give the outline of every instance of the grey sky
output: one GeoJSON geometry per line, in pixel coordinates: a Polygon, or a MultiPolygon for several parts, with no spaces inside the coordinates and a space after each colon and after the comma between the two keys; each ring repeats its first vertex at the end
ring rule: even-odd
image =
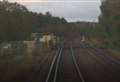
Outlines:
{"type": "Polygon", "coordinates": [[[22,4],[26,5],[29,10],[37,12],[41,12],[44,13],[48,11],[52,13],[53,16],[58,16],[63,17],[69,21],[97,21],[98,16],[100,15],[100,11],[99,6],[101,5],[100,0],[8,0],[11,1],[17,1],[21,3],[22,4]]]}

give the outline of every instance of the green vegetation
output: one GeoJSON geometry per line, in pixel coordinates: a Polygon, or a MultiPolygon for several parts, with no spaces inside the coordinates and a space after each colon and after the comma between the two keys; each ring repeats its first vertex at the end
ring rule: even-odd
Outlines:
{"type": "MultiPolygon", "coordinates": [[[[68,23],[64,18],[54,17],[48,12],[46,12],[46,14],[32,12],[30,11],[24,6],[17,3],[12,3],[5,1],[0,1],[0,44],[11,41],[18,41],[22,42],[23,40],[27,40],[31,39],[31,34],[34,32],[50,32],[54,33],[58,36],[57,39],[58,44],[60,44],[60,41],[64,42],[64,37],[67,38],[71,38],[67,40],[70,41],[74,40],[75,37],[79,38],[79,37],[84,35],[87,39],[87,40],[100,47],[105,48],[110,48],[120,50],[120,37],[119,39],[120,31],[120,10],[119,12],[120,6],[120,0],[106,0],[106,1],[102,3],[101,10],[101,15],[99,18],[99,23],[87,22],[78,22],[68,23]]],[[[38,49],[40,48],[35,49],[31,55],[27,54],[26,50],[27,51],[25,46],[23,44],[22,46],[18,45],[21,48],[14,48],[3,50],[2,49],[1,45],[0,48],[0,79],[3,80],[11,80],[15,79],[16,80],[12,82],[14,82],[18,79],[20,79],[21,80],[16,82],[24,82],[25,82],[25,80],[31,77],[32,73],[32,68],[34,63],[38,63],[38,64],[47,56],[51,53],[49,49],[48,51],[45,47],[42,49],[38,49]],[[5,52],[3,55],[3,51],[5,52]]],[[[47,46],[45,45],[44,45],[42,46],[47,46]]]]}
{"type": "Polygon", "coordinates": [[[36,32],[49,31],[47,30],[54,32],[58,29],[63,25],[67,23],[65,19],[64,18],[54,17],[48,12],[46,12],[46,14],[30,12],[26,7],[17,3],[12,3],[5,1],[0,1],[0,42],[7,41],[18,41],[16,40],[20,41],[28,39],[30,39],[30,36],[32,32],[36,32]]]}
{"type": "Polygon", "coordinates": [[[51,51],[44,47],[42,48],[38,48],[38,47],[31,52],[31,55],[28,51],[28,47],[27,49],[26,44],[20,41],[21,42],[16,41],[16,42],[14,41],[12,42],[7,43],[10,44],[11,44],[11,48],[10,46],[9,48],[3,47],[7,44],[6,42],[1,44],[0,47],[0,82],[10,82],[8,81],[12,82],[10,81],[15,82],[25,82],[29,80],[30,80],[31,76],[32,78],[34,74],[33,74],[34,72],[33,71],[37,68],[39,67],[40,63],[41,63],[45,62],[42,60],[44,60],[52,53],[53,55],[53,51],[51,49],[51,51]]]}
{"type": "Polygon", "coordinates": [[[103,2],[102,1],[101,11],[102,13],[100,17],[99,18],[99,23],[98,27],[94,29],[96,31],[93,33],[97,33],[96,35],[100,37],[101,37],[102,45],[105,45],[103,46],[107,48],[120,49],[120,37],[119,39],[120,31],[120,27],[119,29],[120,23],[120,10],[119,12],[120,4],[119,6],[120,1],[119,0],[113,1],[115,0],[107,0],[103,2]]]}
{"type": "Polygon", "coordinates": [[[120,5],[120,0],[105,0],[107,1],[103,2],[101,7],[102,15],[100,17],[100,23],[102,30],[103,28],[103,33],[106,40],[106,43],[108,43],[107,45],[108,49],[109,47],[112,48],[120,49],[120,37],[119,39],[120,31],[120,13],[119,8],[120,10],[120,6],[119,3],[120,5]]]}
{"type": "Polygon", "coordinates": [[[32,12],[30,11],[24,6],[17,3],[12,3],[5,1],[0,1],[0,42],[9,41],[16,41],[29,40],[32,32],[52,32],[59,36],[68,35],[74,32],[75,35],[75,33],[79,33],[82,35],[86,35],[86,36],[91,38],[94,39],[100,43],[100,45],[104,45],[102,47],[118,49],[120,49],[120,37],[119,39],[120,31],[120,27],[119,29],[120,23],[120,10],[119,12],[120,4],[119,6],[120,2],[119,0],[107,0],[103,2],[100,8],[101,8],[101,12],[102,12],[99,18],[99,22],[98,24],[96,23],[83,22],[67,23],[67,22],[64,18],[54,17],[48,12],[46,12],[46,14],[32,12]]]}
{"type": "Polygon", "coordinates": [[[89,39],[93,41],[93,43],[98,43],[96,44],[100,46],[98,47],[107,48],[115,49],[119,50],[120,48],[120,37],[119,39],[120,31],[120,10],[119,12],[120,6],[120,0],[105,0],[104,2],[103,0],[101,7],[100,6],[101,10],[101,15],[99,16],[99,20],[98,24],[92,26],[92,27],[85,29],[85,33],[86,32],[88,33],[87,37],[88,36],[91,38],[89,39]]]}
{"type": "Polygon", "coordinates": [[[6,82],[10,81],[14,82],[18,81],[16,82],[25,82],[24,80],[31,76],[32,72],[32,64],[30,58],[29,58],[27,53],[26,50],[27,52],[25,45],[21,43],[16,42],[15,44],[15,42],[11,44],[14,45],[10,48],[2,48],[2,46],[0,46],[0,80],[1,82],[5,82],[6,80],[6,82]],[[19,80],[19,81],[17,80],[18,78],[19,80]]]}

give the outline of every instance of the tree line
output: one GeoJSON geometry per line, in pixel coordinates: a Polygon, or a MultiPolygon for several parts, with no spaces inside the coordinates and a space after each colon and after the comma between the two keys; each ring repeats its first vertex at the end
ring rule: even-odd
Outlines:
{"type": "Polygon", "coordinates": [[[120,0],[101,0],[102,4],[100,7],[101,11],[101,15],[99,17],[99,21],[98,23],[94,23],[92,22],[88,24],[85,22],[84,22],[86,26],[82,26],[79,22],[79,24],[75,24],[79,27],[81,27],[83,28],[80,28],[82,34],[83,32],[88,38],[89,36],[90,41],[91,39],[95,39],[98,42],[100,43],[96,45],[98,45],[103,48],[107,48],[118,49],[119,51],[120,47],[120,0]],[[88,28],[85,28],[86,27],[88,28]]]}
{"type": "Polygon", "coordinates": [[[105,39],[106,39],[106,44],[107,42],[106,46],[109,47],[119,49],[120,47],[120,36],[119,38],[120,32],[120,10],[119,12],[120,8],[120,0],[106,0],[106,1],[102,3],[101,9],[102,13],[100,17],[100,24],[102,27],[105,39]]]}
{"type": "Polygon", "coordinates": [[[15,41],[20,40],[18,41],[26,40],[30,39],[31,33],[34,32],[38,32],[47,31],[49,30],[55,32],[55,28],[57,28],[61,27],[61,25],[67,24],[67,22],[64,18],[56,17],[52,16],[49,12],[46,12],[46,14],[32,12],[30,11],[24,6],[15,2],[16,3],[11,3],[7,1],[3,0],[4,1],[0,1],[0,42],[7,41],[15,41]]]}
{"type": "Polygon", "coordinates": [[[98,25],[95,26],[97,27],[90,30],[91,31],[90,35],[91,33],[92,37],[99,39],[100,42],[101,40],[103,47],[107,48],[120,49],[120,36],[119,38],[120,32],[120,0],[103,0],[102,3],[101,8],[100,6],[101,11],[101,15],[99,16],[99,20],[98,25]]]}

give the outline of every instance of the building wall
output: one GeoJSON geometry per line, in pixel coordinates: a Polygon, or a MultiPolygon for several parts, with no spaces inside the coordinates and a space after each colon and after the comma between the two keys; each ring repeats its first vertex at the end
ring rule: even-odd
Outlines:
{"type": "Polygon", "coordinates": [[[36,48],[35,41],[24,41],[24,43],[26,46],[28,55],[31,55],[35,48],[36,48]]]}

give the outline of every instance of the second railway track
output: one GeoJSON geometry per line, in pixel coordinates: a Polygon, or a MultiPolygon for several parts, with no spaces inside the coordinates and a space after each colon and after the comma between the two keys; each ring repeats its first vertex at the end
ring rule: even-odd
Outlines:
{"type": "Polygon", "coordinates": [[[72,46],[72,45],[67,49],[66,49],[63,47],[59,48],[51,63],[51,65],[49,69],[48,74],[46,76],[46,81],[44,82],[85,82],[83,75],[82,75],[79,67],[75,57],[74,54],[74,50],[72,46]]]}

